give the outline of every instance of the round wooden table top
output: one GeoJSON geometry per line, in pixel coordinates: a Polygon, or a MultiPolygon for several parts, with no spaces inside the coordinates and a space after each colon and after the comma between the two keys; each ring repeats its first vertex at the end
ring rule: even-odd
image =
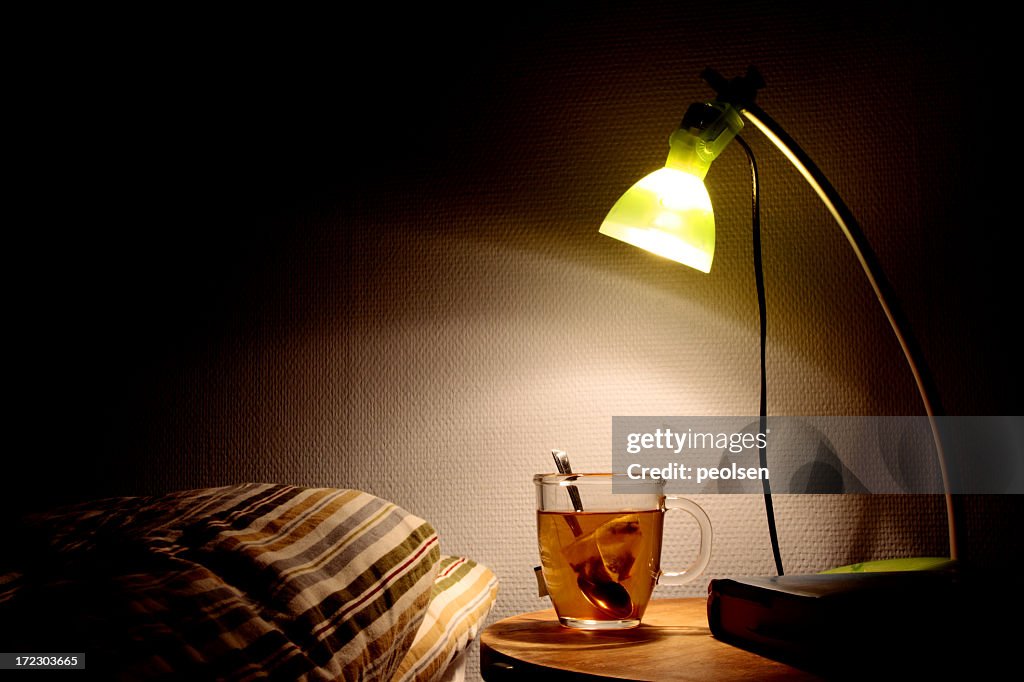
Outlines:
{"type": "Polygon", "coordinates": [[[652,600],[640,626],[625,630],[586,631],[567,628],[559,624],[552,608],[503,619],[484,630],[480,642],[482,676],[489,682],[523,679],[540,680],[628,680],[660,682],[684,680],[817,680],[821,678],[801,670],[719,641],[712,636],[708,627],[705,598],[652,600]]]}

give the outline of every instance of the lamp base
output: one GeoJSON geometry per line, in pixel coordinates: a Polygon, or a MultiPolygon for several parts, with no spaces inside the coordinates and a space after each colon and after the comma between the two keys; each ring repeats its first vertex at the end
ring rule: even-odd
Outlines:
{"type": "Polygon", "coordinates": [[[773,658],[831,675],[850,676],[893,672],[894,662],[903,671],[948,671],[976,665],[977,644],[973,633],[986,633],[986,623],[973,621],[976,602],[986,602],[983,595],[973,594],[974,599],[968,603],[966,586],[954,562],[944,569],[884,572],[861,572],[720,579],[711,580],[707,605],[709,626],[714,637],[773,658]]]}

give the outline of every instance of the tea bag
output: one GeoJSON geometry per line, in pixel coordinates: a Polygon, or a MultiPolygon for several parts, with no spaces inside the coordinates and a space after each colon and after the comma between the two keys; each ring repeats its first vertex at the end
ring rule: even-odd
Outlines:
{"type": "Polygon", "coordinates": [[[599,527],[595,532],[597,536],[597,546],[605,569],[611,578],[619,583],[629,577],[631,569],[639,552],[642,535],[639,517],[633,514],[621,516],[599,527]]]}
{"type": "Polygon", "coordinates": [[[642,536],[639,517],[635,514],[626,514],[617,517],[603,524],[590,533],[580,537],[562,550],[567,561],[576,573],[594,582],[621,582],[628,578],[638,552],[642,536]]]}

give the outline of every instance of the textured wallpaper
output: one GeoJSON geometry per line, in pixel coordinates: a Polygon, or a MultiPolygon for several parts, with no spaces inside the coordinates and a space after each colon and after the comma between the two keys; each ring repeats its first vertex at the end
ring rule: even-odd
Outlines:
{"type": "MultiPolygon", "coordinates": [[[[914,326],[949,414],[1011,414],[1007,344],[990,311],[1006,304],[999,271],[961,231],[989,186],[957,134],[976,125],[972,76],[989,58],[957,36],[956,20],[941,14],[753,3],[701,9],[701,21],[681,3],[594,3],[543,12],[510,11],[503,22],[468,16],[466,29],[438,21],[399,32],[395,67],[370,47],[387,23],[348,27],[307,62],[279,57],[290,70],[248,75],[245,105],[233,105],[195,149],[194,166],[211,183],[162,185],[132,206],[128,264],[95,244],[102,295],[68,305],[91,306],[82,343],[94,350],[87,377],[103,405],[85,418],[90,456],[55,486],[67,496],[146,493],[248,481],[359,488],[392,500],[436,525],[444,552],[465,554],[493,568],[502,582],[494,619],[548,606],[537,594],[533,473],[552,471],[551,448],[568,450],[576,470],[609,470],[613,415],[751,415],[758,410],[758,318],[751,257],[748,167],[738,146],[717,159],[707,178],[718,225],[716,261],[706,276],[597,234],[603,216],[626,187],[664,162],[668,137],[690,103],[713,95],[698,75],[707,65],[733,77],[755,63],[769,83],[757,100],[821,165],[860,221],[914,326]],[[218,191],[214,155],[236,121],[253,127],[225,172],[259,180],[218,191]],[[362,51],[340,45],[367,31],[362,51]]],[[[815,195],[758,132],[744,131],[760,162],[768,323],[768,406],[771,414],[921,415],[920,401],[893,336],[850,250],[815,195]]],[[[789,572],[813,571],[865,559],[947,553],[943,501],[925,496],[792,495],[775,501],[782,555],[789,572]]],[[[656,596],[702,596],[710,577],[773,572],[762,500],[757,496],[703,495],[716,537],[706,578],[683,588],[658,588],[656,596]]],[[[1002,539],[980,501],[969,508],[979,556],[996,556],[1002,539]]],[[[683,563],[694,549],[691,527],[670,523],[665,562],[683,563]]],[[[89,391],[79,387],[62,404],[90,410],[89,391]]],[[[213,108],[235,100],[208,76],[213,108]]],[[[89,360],[73,351],[52,353],[68,366],[89,360]]],[[[223,60],[245,70],[247,50],[223,60]]]]}

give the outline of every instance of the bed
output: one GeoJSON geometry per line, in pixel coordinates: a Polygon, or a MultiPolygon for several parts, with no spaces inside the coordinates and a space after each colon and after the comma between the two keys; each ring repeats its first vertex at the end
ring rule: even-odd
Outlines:
{"type": "Polygon", "coordinates": [[[496,600],[499,582],[489,569],[468,557],[443,555],[438,537],[431,524],[388,501],[359,490],[252,483],[184,491],[159,496],[114,498],[80,504],[27,517],[17,525],[0,565],[0,639],[6,652],[84,653],[85,668],[110,679],[246,680],[251,679],[433,681],[461,679],[467,646],[474,640],[496,600]]]}

